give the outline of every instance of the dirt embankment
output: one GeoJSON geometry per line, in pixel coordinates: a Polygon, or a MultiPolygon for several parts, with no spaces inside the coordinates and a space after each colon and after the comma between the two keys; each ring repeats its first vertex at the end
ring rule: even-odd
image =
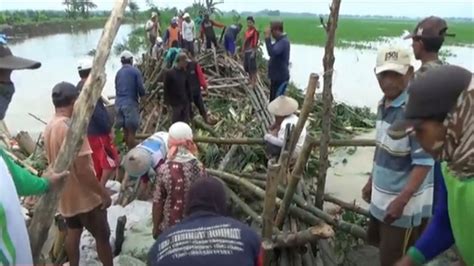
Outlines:
{"type": "MultiPolygon", "coordinates": [[[[53,21],[42,22],[29,24],[19,25],[0,25],[0,33],[2,33],[17,39],[27,38],[39,36],[43,36],[61,33],[68,33],[87,30],[103,27],[106,21],[106,18],[93,18],[95,19],[81,20],[75,20],[53,21]]],[[[125,20],[124,23],[131,23],[132,21],[125,20]]]]}

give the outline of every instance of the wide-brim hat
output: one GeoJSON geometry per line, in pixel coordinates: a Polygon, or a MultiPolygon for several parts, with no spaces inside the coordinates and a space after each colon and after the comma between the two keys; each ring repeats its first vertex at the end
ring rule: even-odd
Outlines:
{"type": "Polygon", "coordinates": [[[292,114],[296,112],[297,111],[299,106],[297,101],[294,99],[290,97],[286,96],[280,96],[278,97],[268,104],[268,109],[270,113],[276,116],[287,116],[292,114]]]}
{"type": "Polygon", "coordinates": [[[39,62],[24,58],[16,56],[13,55],[11,51],[8,47],[4,45],[0,45],[0,69],[16,70],[27,69],[36,69],[40,67],[41,63],[39,62]]]}
{"type": "Polygon", "coordinates": [[[152,158],[150,153],[144,149],[139,147],[135,147],[127,153],[124,159],[123,164],[124,169],[129,176],[137,178],[143,176],[149,171],[152,166],[152,158]]]}

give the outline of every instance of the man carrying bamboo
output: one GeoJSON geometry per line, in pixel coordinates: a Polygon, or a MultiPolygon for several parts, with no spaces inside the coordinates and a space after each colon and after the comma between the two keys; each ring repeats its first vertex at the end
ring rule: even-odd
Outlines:
{"type": "Polygon", "coordinates": [[[420,236],[432,212],[433,190],[433,169],[434,162],[430,155],[425,152],[413,136],[406,136],[398,140],[391,139],[387,134],[387,129],[403,116],[408,94],[406,88],[413,74],[410,52],[405,49],[397,47],[387,47],[379,50],[376,63],[375,73],[384,95],[378,106],[376,132],[376,146],[372,174],[362,191],[362,198],[370,203],[370,212],[371,216],[368,232],[368,243],[380,248],[380,262],[382,266],[392,266],[420,236]]]}
{"type": "Polygon", "coordinates": [[[289,72],[290,44],[287,35],[284,31],[283,22],[281,21],[272,21],[269,28],[265,29],[265,40],[267,51],[269,57],[268,68],[268,77],[270,80],[270,93],[269,100],[270,102],[280,95],[284,95],[290,78],[289,72]],[[275,41],[272,44],[272,36],[275,41]]]}
{"type": "MultiPolygon", "coordinates": [[[[50,171],[44,174],[48,178],[41,178],[32,174],[24,168],[16,164],[14,160],[0,147],[0,237],[0,265],[33,265],[32,257],[28,234],[19,199],[19,196],[24,196],[44,194],[70,172],[55,174],[50,171]]],[[[4,119],[10,102],[15,91],[15,85],[11,79],[11,75],[14,70],[31,69],[36,69],[40,67],[42,63],[15,56],[6,45],[6,40],[0,39],[0,120],[4,119]]]]}
{"type": "MultiPolygon", "coordinates": [[[[103,265],[113,265],[113,259],[111,247],[109,242],[110,232],[107,220],[107,213],[106,209],[111,205],[111,199],[105,187],[100,184],[96,177],[91,156],[92,152],[86,137],[77,156],[72,163],[70,170],[70,174],[66,180],[62,191],[60,197],[58,209],[60,213],[66,220],[67,232],[65,247],[70,266],[79,266],[80,240],[83,228],[87,229],[95,239],[99,258],[103,265]]],[[[54,86],[52,93],[52,98],[55,109],[55,115],[47,125],[44,132],[44,139],[46,156],[49,164],[53,164],[56,160],[68,130],[74,108],[74,104],[79,95],[79,90],[72,84],[65,82],[61,82],[54,86]]]]}
{"type": "Polygon", "coordinates": [[[213,27],[222,28],[226,27],[222,24],[214,20],[210,19],[210,18],[209,14],[205,14],[203,20],[201,24],[201,41],[202,39],[203,43],[205,38],[206,45],[206,49],[211,49],[213,44],[215,49],[217,49],[218,45],[216,35],[213,27]]]}

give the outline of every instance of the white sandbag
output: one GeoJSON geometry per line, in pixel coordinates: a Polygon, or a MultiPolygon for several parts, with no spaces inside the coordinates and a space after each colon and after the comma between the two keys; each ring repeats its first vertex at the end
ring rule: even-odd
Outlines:
{"type": "Polygon", "coordinates": [[[115,257],[113,262],[114,266],[146,266],[146,263],[135,258],[127,255],[120,255],[116,257],[115,257]]]}

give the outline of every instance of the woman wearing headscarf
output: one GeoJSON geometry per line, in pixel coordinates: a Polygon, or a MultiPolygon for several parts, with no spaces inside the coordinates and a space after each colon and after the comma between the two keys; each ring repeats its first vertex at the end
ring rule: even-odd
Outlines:
{"type": "Polygon", "coordinates": [[[413,132],[424,150],[431,154],[434,158],[441,162],[441,174],[435,175],[435,198],[434,215],[428,227],[415,245],[409,249],[407,255],[396,265],[423,265],[455,244],[466,265],[474,265],[474,173],[474,83],[473,74],[469,71],[460,67],[451,65],[439,67],[428,71],[421,77],[409,85],[410,96],[406,107],[405,118],[393,124],[389,129],[389,134],[393,139],[401,138],[413,132]]]}
{"type": "Polygon", "coordinates": [[[216,265],[235,266],[262,266],[261,241],[256,232],[241,222],[226,216],[228,207],[224,185],[217,179],[210,176],[197,179],[191,187],[187,196],[186,217],[183,221],[162,233],[150,250],[148,258],[148,265],[155,266],[212,266],[216,265]]]}
{"type": "Polygon", "coordinates": [[[193,141],[193,133],[189,125],[183,122],[177,122],[170,127],[168,137],[168,145],[167,160],[158,168],[154,195],[152,217],[153,215],[153,236],[155,238],[166,229],[181,221],[184,215],[186,196],[192,183],[200,176],[204,174],[202,165],[197,158],[197,147],[193,141]]]}

